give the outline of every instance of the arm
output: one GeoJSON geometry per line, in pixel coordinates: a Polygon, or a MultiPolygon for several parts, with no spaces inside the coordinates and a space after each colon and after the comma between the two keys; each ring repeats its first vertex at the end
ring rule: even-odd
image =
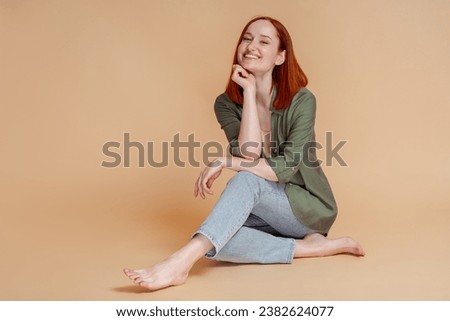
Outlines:
{"type": "Polygon", "coordinates": [[[295,96],[290,107],[290,128],[287,143],[280,150],[277,156],[272,157],[268,159],[260,158],[256,160],[247,159],[243,159],[236,148],[237,138],[240,126],[239,116],[234,105],[229,105],[223,95],[217,98],[215,105],[215,111],[219,122],[226,135],[232,149],[232,154],[238,157],[222,157],[217,159],[205,168],[201,173],[195,185],[194,196],[199,194],[204,198],[204,193],[212,194],[211,187],[214,181],[220,174],[223,168],[228,168],[237,171],[245,170],[271,181],[277,181],[283,183],[288,183],[299,170],[301,163],[307,155],[309,145],[314,139],[314,127],[315,121],[316,103],[314,95],[310,93],[295,96]]]}
{"type": "Polygon", "coordinates": [[[247,171],[252,173],[256,175],[271,181],[279,181],[273,169],[269,165],[266,159],[261,158],[254,160],[245,159],[237,157],[231,157],[227,157],[219,158],[222,168],[227,168],[233,170],[237,172],[242,171],[247,171]]]}
{"type": "Polygon", "coordinates": [[[212,195],[213,193],[211,188],[215,180],[220,176],[222,169],[227,168],[236,171],[240,171],[245,170],[271,181],[276,181],[278,180],[272,168],[267,163],[266,159],[262,158],[255,160],[244,159],[239,157],[219,157],[208,165],[201,173],[194,186],[194,195],[195,197],[199,195],[203,198],[205,198],[205,193],[212,195]]]}
{"type": "Polygon", "coordinates": [[[262,141],[260,133],[260,127],[256,101],[256,92],[255,79],[253,75],[249,73],[239,65],[235,65],[231,79],[243,88],[243,108],[241,117],[239,134],[237,138],[240,156],[249,160],[254,160],[259,158],[262,148],[262,141]]]}
{"type": "MultiPolygon", "coordinates": [[[[268,163],[266,159],[259,158],[260,150],[257,159],[251,158],[245,158],[241,153],[239,138],[241,130],[245,131],[247,126],[242,124],[241,119],[245,118],[244,111],[239,108],[223,93],[215,100],[214,109],[216,117],[221,126],[224,131],[230,146],[231,157],[221,157],[212,162],[205,168],[201,172],[194,186],[194,197],[199,195],[204,199],[206,194],[213,194],[211,188],[214,182],[220,175],[224,167],[237,171],[245,170],[272,181],[278,181],[275,173],[268,163]]],[[[258,115],[251,113],[251,95],[246,102],[249,103],[247,110],[247,120],[245,123],[251,127],[252,116],[256,116],[255,120],[258,126],[258,138],[261,143],[258,115]]],[[[254,107],[256,112],[256,103],[254,107]]],[[[244,110],[247,106],[242,108],[244,110]]]]}
{"type": "MultiPolygon", "coordinates": [[[[231,154],[238,157],[226,157],[217,159],[221,169],[226,168],[236,171],[247,171],[271,181],[286,183],[290,181],[294,175],[298,172],[302,162],[308,157],[308,149],[314,141],[314,131],[316,107],[316,101],[314,95],[308,91],[307,93],[299,93],[293,98],[289,111],[289,132],[285,144],[280,145],[278,155],[268,159],[257,157],[247,157],[243,158],[239,155],[231,154]]],[[[257,112],[256,115],[256,125],[251,124],[250,121],[244,122],[244,114],[247,107],[243,107],[240,125],[239,137],[241,137],[242,130],[250,123],[253,128],[257,126],[259,142],[261,143],[259,123],[257,112]]],[[[232,141],[229,129],[223,127],[231,145],[232,141]]],[[[230,113],[229,118],[237,122],[236,117],[230,113]]],[[[237,130],[238,124],[235,124],[234,130],[237,130]]],[[[259,155],[261,151],[261,144],[259,146],[259,155]]],[[[245,106],[245,90],[244,92],[244,106],[245,106]]],[[[241,144],[239,138],[237,143],[241,144]]],[[[242,148],[238,150],[242,153],[242,148]]],[[[216,110],[216,116],[219,111],[216,110]]],[[[218,116],[219,122],[221,117],[218,116]]]]}

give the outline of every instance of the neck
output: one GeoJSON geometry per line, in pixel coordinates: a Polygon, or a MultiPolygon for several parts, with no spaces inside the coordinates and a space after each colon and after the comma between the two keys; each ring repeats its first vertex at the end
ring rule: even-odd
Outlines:
{"type": "Polygon", "coordinates": [[[273,81],[271,73],[266,73],[265,75],[259,76],[255,76],[256,84],[256,100],[265,106],[269,107],[272,94],[272,87],[273,81]]]}

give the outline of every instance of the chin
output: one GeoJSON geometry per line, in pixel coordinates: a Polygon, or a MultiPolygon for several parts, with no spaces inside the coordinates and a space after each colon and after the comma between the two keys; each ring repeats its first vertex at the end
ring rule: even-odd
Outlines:
{"type": "Polygon", "coordinates": [[[257,70],[254,66],[251,65],[254,65],[250,62],[251,63],[245,62],[241,62],[240,65],[249,72],[252,73],[257,70]]]}

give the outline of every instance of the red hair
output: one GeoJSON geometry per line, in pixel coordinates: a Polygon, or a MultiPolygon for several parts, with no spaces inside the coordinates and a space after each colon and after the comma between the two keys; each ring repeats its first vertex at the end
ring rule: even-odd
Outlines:
{"type": "MultiPolygon", "coordinates": [[[[286,109],[290,104],[293,97],[301,88],[306,86],[308,82],[306,75],[300,67],[296,59],[291,38],[287,30],[278,20],[265,16],[260,16],[254,18],[247,23],[241,34],[234,54],[233,65],[238,63],[237,60],[237,54],[238,48],[249,25],[258,20],[266,20],[272,23],[277,31],[280,42],[279,50],[281,51],[285,50],[285,60],[283,64],[275,66],[273,70],[273,83],[277,88],[277,95],[273,105],[276,110],[286,109]]],[[[231,72],[230,78],[225,92],[231,100],[241,105],[243,104],[243,89],[231,79],[232,70],[231,72]]]]}

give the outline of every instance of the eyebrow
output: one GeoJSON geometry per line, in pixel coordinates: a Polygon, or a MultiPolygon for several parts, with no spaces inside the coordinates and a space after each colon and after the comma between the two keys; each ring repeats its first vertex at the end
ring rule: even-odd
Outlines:
{"type": "MultiPolygon", "coordinates": [[[[270,39],[271,41],[272,39],[270,36],[262,34],[260,34],[261,37],[265,37],[270,39]]],[[[245,32],[244,35],[248,35],[246,34],[253,36],[253,34],[249,32],[245,32]]]]}

